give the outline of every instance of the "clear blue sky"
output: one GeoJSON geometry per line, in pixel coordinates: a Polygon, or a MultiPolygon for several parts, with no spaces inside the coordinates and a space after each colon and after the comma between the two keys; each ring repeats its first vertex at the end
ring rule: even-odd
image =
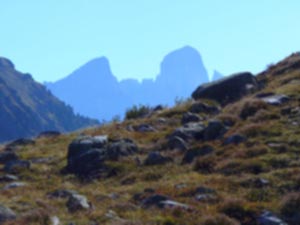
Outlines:
{"type": "Polygon", "coordinates": [[[186,45],[192,46],[198,49],[209,72],[216,69],[225,74],[241,71],[249,70],[255,73],[264,69],[269,63],[278,61],[293,52],[300,50],[300,0],[147,0],[0,0],[0,55],[11,59],[20,71],[31,73],[37,81],[54,81],[67,75],[77,68],[91,59],[101,56],[109,57],[113,73],[120,79],[131,77],[135,78],[154,77],[158,74],[160,62],[165,55],[171,51],[186,45]]]}

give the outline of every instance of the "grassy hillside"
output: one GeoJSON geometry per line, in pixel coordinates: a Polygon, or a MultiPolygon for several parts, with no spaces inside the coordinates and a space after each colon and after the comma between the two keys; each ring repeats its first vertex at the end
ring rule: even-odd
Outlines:
{"type": "MultiPolygon", "coordinates": [[[[106,165],[114,171],[97,179],[85,180],[73,174],[61,173],[67,162],[68,145],[80,134],[61,135],[57,137],[39,138],[33,144],[15,147],[14,150],[20,159],[31,161],[30,168],[20,168],[14,173],[25,186],[13,188],[3,188],[10,182],[1,182],[0,203],[16,212],[17,218],[6,224],[56,224],[54,220],[59,219],[61,224],[91,225],[100,224],[126,224],[173,225],[177,224],[230,225],[240,224],[249,225],[262,223],[263,213],[267,210],[290,224],[299,224],[300,200],[300,132],[299,127],[300,119],[300,54],[296,53],[258,75],[257,79],[260,85],[259,90],[232,103],[222,106],[210,100],[187,101],[179,104],[175,108],[159,110],[146,117],[127,120],[121,123],[112,123],[99,128],[89,129],[82,132],[86,135],[108,135],[110,140],[125,138],[131,139],[137,144],[138,152],[132,155],[113,160],[106,161],[106,165]],[[183,115],[199,102],[221,109],[218,113],[197,113],[205,127],[212,119],[220,121],[226,125],[227,131],[217,138],[209,139],[186,139],[186,150],[171,150],[170,135],[181,125],[183,115]],[[86,197],[90,204],[88,209],[84,209],[73,212],[67,206],[68,198],[49,197],[49,193],[58,189],[65,190],[74,190],[86,197]],[[171,159],[160,165],[147,165],[143,163],[151,151],[156,151],[171,159]],[[145,199],[155,195],[161,195],[182,204],[167,204],[161,207],[154,204],[146,203],[145,199]],[[256,96],[267,96],[268,92],[285,95],[288,99],[279,104],[270,104],[256,96]],[[182,159],[191,153],[208,146],[213,150],[200,153],[191,163],[183,163],[182,159]],[[244,138],[227,144],[223,143],[235,134],[244,138]],[[154,129],[148,132],[139,128],[142,123],[154,129]]],[[[3,169],[1,175],[7,174],[3,169]]]]}

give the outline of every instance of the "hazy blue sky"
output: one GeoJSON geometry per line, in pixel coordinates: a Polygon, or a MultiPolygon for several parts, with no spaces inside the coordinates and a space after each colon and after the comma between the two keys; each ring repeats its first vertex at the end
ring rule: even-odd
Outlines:
{"type": "Polygon", "coordinates": [[[209,72],[216,69],[225,74],[246,70],[257,72],[265,68],[267,64],[277,61],[295,51],[300,50],[300,0],[146,0],[0,0],[0,55],[11,59],[21,71],[31,73],[36,80],[43,81],[52,81],[64,77],[89,60],[96,57],[105,56],[109,58],[113,73],[120,79],[128,77],[140,78],[145,77],[154,77],[158,74],[160,61],[169,52],[188,44],[198,49],[209,72]]]}

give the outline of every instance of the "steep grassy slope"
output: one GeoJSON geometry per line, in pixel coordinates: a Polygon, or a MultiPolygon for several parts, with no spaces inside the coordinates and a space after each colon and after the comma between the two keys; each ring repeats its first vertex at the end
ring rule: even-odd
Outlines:
{"type": "Polygon", "coordinates": [[[8,59],[0,58],[0,110],[0,120],[1,124],[0,137],[0,142],[14,139],[22,137],[27,137],[36,135],[40,132],[49,130],[68,131],[72,131],[81,128],[97,124],[97,121],[74,115],[72,109],[59,100],[46,90],[44,86],[34,81],[29,74],[23,74],[15,70],[14,66],[8,59]]]}
{"type": "MultiPolygon", "coordinates": [[[[223,107],[218,114],[199,113],[205,125],[212,119],[218,119],[228,126],[227,132],[220,138],[207,141],[193,139],[186,142],[188,151],[170,150],[167,137],[177,128],[181,126],[182,115],[191,109],[197,102],[191,101],[180,104],[173,108],[155,112],[149,117],[129,120],[119,123],[112,123],[96,129],[84,130],[86,135],[108,135],[110,139],[129,138],[136,142],[139,152],[135,155],[108,162],[109,166],[115,169],[110,176],[90,181],[83,181],[71,174],[62,174],[61,170],[67,165],[66,155],[68,146],[78,133],[51,138],[37,138],[35,145],[21,146],[15,150],[21,159],[32,161],[31,169],[22,169],[16,173],[20,180],[28,186],[1,190],[0,203],[17,212],[17,219],[6,224],[54,224],[51,220],[55,216],[59,218],[62,224],[123,224],[150,224],[173,225],[178,224],[229,225],[241,224],[245,225],[260,224],[263,212],[267,210],[286,220],[296,217],[300,207],[300,162],[299,158],[300,136],[299,126],[300,120],[300,91],[299,87],[300,75],[300,57],[298,53],[291,56],[257,76],[261,86],[260,90],[239,100],[223,107]],[[75,213],[69,212],[66,203],[67,199],[46,197],[48,193],[58,189],[75,190],[86,197],[93,207],[87,210],[80,210],[75,213]],[[154,193],[164,195],[177,202],[184,203],[187,208],[182,206],[161,208],[157,207],[142,207],[140,199],[154,193]],[[162,155],[170,157],[174,161],[160,165],[147,166],[142,163],[150,151],[159,151],[162,155]],[[196,150],[208,145],[212,147],[213,151],[198,157],[191,163],[183,164],[182,159],[187,152],[196,150]],[[277,105],[266,103],[256,96],[266,96],[268,92],[287,95],[289,100],[277,105]],[[224,141],[234,134],[238,134],[246,138],[241,143],[224,145],[224,141]],[[148,124],[156,129],[152,132],[141,132],[131,128],[141,124],[148,124]]],[[[201,100],[210,105],[218,105],[213,101],[201,100]]],[[[300,224],[294,220],[288,224],[300,224]]],[[[0,188],[4,187],[7,183],[2,183],[0,188]]]]}

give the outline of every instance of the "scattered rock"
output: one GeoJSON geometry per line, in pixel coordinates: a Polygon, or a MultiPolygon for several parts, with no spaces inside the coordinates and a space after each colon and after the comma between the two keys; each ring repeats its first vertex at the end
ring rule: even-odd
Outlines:
{"type": "Polygon", "coordinates": [[[38,138],[52,138],[60,136],[62,134],[58,131],[43,131],[45,132],[41,132],[38,136],[38,138]]]}
{"type": "Polygon", "coordinates": [[[133,126],[134,131],[139,132],[155,132],[156,130],[155,128],[148,124],[139,124],[141,125],[133,126]]]}
{"type": "Polygon", "coordinates": [[[0,163],[3,164],[8,163],[6,162],[18,160],[18,157],[16,153],[15,152],[7,151],[5,152],[1,152],[0,155],[0,163]]]}
{"type": "Polygon", "coordinates": [[[18,179],[18,177],[13,175],[7,174],[5,175],[1,175],[0,178],[0,182],[6,182],[17,181],[18,179]]]}
{"type": "Polygon", "coordinates": [[[263,101],[271,105],[280,105],[289,101],[291,99],[288,96],[284,95],[272,95],[268,96],[260,98],[263,101]]]}
{"type": "Polygon", "coordinates": [[[74,194],[70,196],[66,204],[67,207],[70,212],[73,213],[79,210],[86,210],[90,208],[90,204],[88,202],[86,197],[82,195],[76,194],[74,194]]]}
{"type": "Polygon", "coordinates": [[[197,100],[198,99],[209,99],[214,100],[222,104],[226,104],[235,101],[248,94],[258,89],[258,83],[255,76],[248,72],[242,72],[244,73],[233,74],[235,75],[228,76],[215,82],[204,84],[200,86],[193,92],[192,97],[197,100]]]}
{"type": "Polygon", "coordinates": [[[78,194],[77,192],[73,190],[59,189],[57,190],[56,190],[52,192],[47,193],[48,198],[69,198],[73,195],[77,195],[78,194]]]}
{"type": "Polygon", "coordinates": [[[10,183],[4,186],[2,190],[7,190],[16,188],[21,187],[27,186],[27,184],[23,182],[14,182],[10,183]]]}
{"type": "Polygon", "coordinates": [[[241,186],[248,188],[263,188],[269,186],[270,184],[269,180],[262,178],[251,178],[247,180],[241,182],[241,186]]]}
{"type": "Polygon", "coordinates": [[[60,225],[60,221],[58,217],[57,216],[53,216],[50,218],[51,224],[52,225],[60,225]]]}
{"type": "Polygon", "coordinates": [[[2,224],[6,221],[10,220],[14,220],[16,217],[16,215],[14,211],[13,211],[9,208],[2,205],[0,205],[0,224],[2,224]]]}
{"type": "Polygon", "coordinates": [[[109,144],[107,153],[108,157],[108,159],[113,160],[117,160],[122,156],[128,156],[134,154],[138,152],[138,148],[137,146],[132,140],[128,139],[122,139],[114,141],[110,144],[109,144]]]}
{"type": "Polygon", "coordinates": [[[264,211],[258,218],[257,221],[259,225],[289,225],[286,223],[274,214],[273,213],[268,211],[264,211]]]}
{"type": "Polygon", "coordinates": [[[169,198],[167,196],[156,194],[153,195],[147,198],[142,201],[142,206],[146,208],[153,206],[162,207],[161,202],[164,201],[169,200],[169,198]]]}
{"type": "Polygon", "coordinates": [[[190,112],[186,112],[188,113],[184,113],[182,117],[181,122],[183,125],[187,123],[194,122],[199,122],[201,119],[198,115],[190,112]]]}
{"type": "Polygon", "coordinates": [[[172,159],[169,157],[162,156],[159,152],[155,151],[150,153],[149,153],[147,157],[144,162],[144,165],[148,165],[146,166],[153,165],[159,165],[164,164],[170,162],[172,162],[172,159]]]}
{"type": "Polygon", "coordinates": [[[200,102],[196,102],[198,103],[194,103],[190,108],[189,111],[193,113],[196,113],[200,114],[198,113],[213,114],[218,114],[220,110],[219,109],[219,108],[215,106],[211,106],[207,104],[200,102]]]}
{"type": "Polygon", "coordinates": [[[169,139],[168,144],[168,148],[171,149],[176,149],[182,151],[186,151],[187,149],[187,145],[185,141],[181,138],[177,136],[171,136],[169,139]]]}
{"type": "Polygon", "coordinates": [[[202,137],[203,136],[203,132],[205,128],[205,126],[200,122],[196,123],[190,123],[186,124],[182,127],[177,128],[170,136],[170,138],[176,136],[177,136],[185,140],[193,139],[198,137],[202,137]]]}
{"type": "Polygon", "coordinates": [[[30,162],[25,160],[15,160],[13,161],[9,161],[9,162],[5,164],[4,168],[3,168],[5,172],[15,174],[23,170],[26,170],[30,168],[30,162]]]}
{"type": "Polygon", "coordinates": [[[218,138],[222,137],[222,136],[227,130],[226,128],[221,121],[215,120],[211,120],[208,125],[205,129],[203,135],[204,140],[208,141],[209,140],[214,140],[218,138]]]}
{"type": "Polygon", "coordinates": [[[215,150],[210,146],[207,145],[200,148],[190,150],[186,152],[183,158],[182,163],[183,164],[192,163],[195,158],[209,154],[210,154],[215,150]]]}
{"type": "Polygon", "coordinates": [[[161,201],[158,206],[161,208],[167,208],[172,209],[177,208],[175,209],[191,210],[191,207],[188,205],[174,201],[170,200],[163,200],[165,201],[161,201]]]}
{"type": "Polygon", "coordinates": [[[224,145],[235,144],[236,144],[236,145],[246,141],[246,137],[242,136],[244,135],[237,134],[235,134],[230,136],[224,141],[224,145]]]}

